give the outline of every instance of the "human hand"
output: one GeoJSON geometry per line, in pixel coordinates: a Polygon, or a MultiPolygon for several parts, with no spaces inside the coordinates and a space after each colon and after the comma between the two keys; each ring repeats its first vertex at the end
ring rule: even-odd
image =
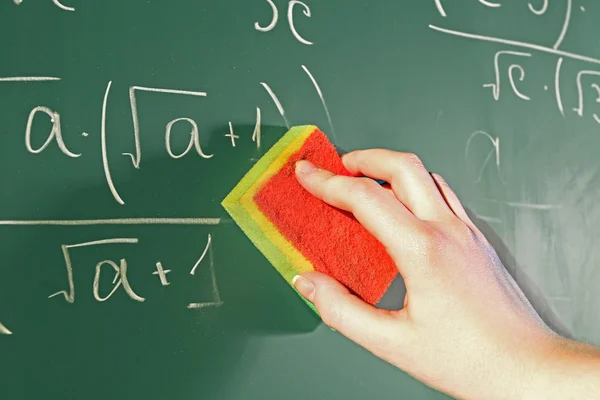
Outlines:
{"type": "Polygon", "coordinates": [[[390,182],[391,187],[385,188],[370,179],[336,176],[305,161],[299,161],[296,170],[298,180],[306,190],[330,205],[352,213],[362,225],[384,245],[404,279],[407,290],[404,309],[397,311],[381,310],[366,304],[329,276],[316,272],[305,273],[294,279],[294,285],[300,293],[315,305],[325,323],[374,354],[436,389],[459,398],[470,399],[523,399],[534,391],[533,384],[540,380],[537,376],[560,344],[560,338],[546,326],[502,264],[493,248],[468,216],[456,195],[440,176],[429,173],[415,155],[384,150],[365,150],[347,154],[343,158],[344,167],[352,173],[390,182]]]}

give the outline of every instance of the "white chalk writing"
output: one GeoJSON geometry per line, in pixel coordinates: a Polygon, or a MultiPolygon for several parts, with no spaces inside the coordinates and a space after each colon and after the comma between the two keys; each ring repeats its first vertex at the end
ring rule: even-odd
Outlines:
{"type": "Polygon", "coordinates": [[[268,32],[275,28],[277,24],[279,16],[278,10],[276,6],[273,2],[272,0],[266,0],[269,4],[271,7],[273,15],[271,22],[265,27],[261,27],[259,23],[255,22],[254,26],[256,30],[263,32],[268,32]]]}
{"type": "Polygon", "coordinates": [[[501,7],[501,4],[499,3],[494,3],[489,1],[483,0],[479,0],[480,3],[488,7],[495,8],[501,7]]]}
{"type": "Polygon", "coordinates": [[[140,91],[157,93],[172,94],[201,97],[206,97],[207,93],[203,92],[155,88],[138,86],[133,86],[129,88],[130,104],[133,122],[135,147],[135,154],[127,153],[123,153],[123,155],[130,157],[136,170],[140,167],[142,156],[138,110],[137,104],[136,91],[140,91]]]}
{"type": "Polygon", "coordinates": [[[212,237],[213,236],[209,235],[206,247],[200,258],[194,266],[190,273],[191,275],[195,274],[197,268],[205,257],[208,252],[209,259],[209,268],[211,276],[211,281],[212,301],[204,302],[197,302],[188,304],[188,309],[202,309],[210,307],[220,307],[223,303],[219,291],[217,284],[215,271],[214,264],[213,252],[212,247],[212,237]]]}
{"type": "Polygon", "coordinates": [[[13,333],[0,322],[0,334],[7,335],[12,335],[13,333]]]}
{"type": "Polygon", "coordinates": [[[156,264],[156,268],[157,270],[152,274],[154,275],[158,275],[162,286],[166,286],[170,285],[166,276],[167,274],[171,272],[171,270],[165,270],[162,265],[161,262],[157,262],[156,264]]]}
{"type": "Polygon", "coordinates": [[[534,14],[539,15],[544,15],[548,8],[548,0],[542,0],[542,4],[541,8],[537,9],[533,6],[531,2],[527,4],[529,8],[534,14]]]}
{"type": "Polygon", "coordinates": [[[118,267],[113,261],[109,260],[102,261],[97,264],[93,287],[94,296],[99,302],[103,302],[110,298],[121,285],[132,300],[144,303],[145,299],[137,295],[133,290],[129,282],[127,272],[128,266],[125,259],[121,259],[118,267]],[[113,289],[106,297],[102,298],[99,294],[99,284],[101,268],[105,264],[112,266],[115,271],[115,276],[113,280],[113,289]]]}
{"type": "Polygon", "coordinates": [[[295,6],[298,5],[302,6],[303,10],[303,14],[308,17],[311,17],[311,10],[304,2],[296,0],[289,1],[288,10],[288,20],[289,26],[295,38],[301,43],[312,46],[313,42],[307,40],[302,37],[297,31],[295,27],[294,22],[293,11],[295,6]]]}
{"type": "MultiPolygon", "coordinates": [[[[52,0],[53,4],[54,4],[59,8],[66,11],[75,11],[75,8],[67,6],[63,4],[58,0],[52,0]]],[[[22,4],[23,2],[23,0],[13,0],[14,4],[18,6],[22,4]]]]}
{"type": "Polygon", "coordinates": [[[100,302],[103,302],[107,300],[114,294],[121,284],[121,280],[119,278],[121,271],[119,267],[112,261],[106,260],[102,261],[96,265],[96,271],[93,286],[93,291],[95,299],[100,302]],[[101,297],[99,294],[99,285],[101,269],[103,265],[107,265],[111,266],[114,270],[115,274],[114,278],[112,282],[114,286],[110,293],[105,297],[101,297]]]}
{"type": "Polygon", "coordinates": [[[108,159],[106,137],[106,111],[108,98],[110,91],[112,81],[108,82],[103,101],[102,109],[101,126],[101,148],[103,167],[105,175],[106,180],[110,190],[114,198],[119,204],[123,205],[124,201],[123,200],[117,191],[112,179],[108,159]]]}
{"type": "Polygon", "coordinates": [[[197,125],[195,121],[189,118],[179,118],[169,122],[166,127],[165,140],[165,146],[169,156],[175,159],[181,158],[188,154],[193,145],[198,153],[202,158],[208,159],[213,157],[213,154],[208,155],[204,153],[201,146],[200,139],[199,130],[197,125]],[[172,152],[171,145],[171,130],[173,125],[180,121],[184,121],[190,124],[192,129],[190,133],[190,137],[188,145],[185,151],[178,155],[176,155],[172,152]]]}
{"type": "Polygon", "coordinates": [[[74,11],[76,10],[72,7],[69,7],[64,5],[58,0],[52,0],[54,4],[58,6],[60,8],[66,11],[74,11]]]}
{"type": "Polygon", "coordinates": [[[261,82],[261,84],[265,89],[271,98],[284,121],[287,128],[289,129],[290,125],[286,117],[285,112],[281,103],[278,98],[272,90],[269,85],[263,82],[261,82]]]}
{"type": "Polygon", "coordinates": [[[236,139],[239,139],[239,135],[238,137],[234,132],[234,130],[231,121],[229,121],[229,133],[225,134],[225,136],[230,138],[232,147],[235,147],[236,145],[236,139]]]}
{"type": "MultiPolygon", "coordinates": [[[[494,59],[495,83],[484,84],[483,87],[492,87],[493,96],[496,101],[499,100],[500,94],[500,88],[501,84],[500,79],[500,75],[499,60],[500,56],[504,54],[508,55],[512,55],[524,57],[531,57],[531,54],[527,53],[510,51],[500,51],[495,54],[494,59]]],[[[511,86],[515,94],[522,99],[528,100],[530,99],[519,92],[515,85],[514,78],[512,73],[514,68],[518,68],[521,73],[519,80],[523,82],[524,75],[524,71],[522,67],[516,64],[512,64],[509,68],[508,74],[511,86]]]]}
{"type": "Polygon", "coordinates": [[[56,81],[60,81],[61,79],[57,77],[53,77],[31,76],[24,76],[22,77],[4,77],[0,78],[0,82],[41,82],[56,81]]]}
{"type": "Polygon", "coordinates": [[[441,0],[434,0],[435,2],[436,7],[441,16],[446,17],[447,15],[445,10],[441,2],[441,0]]]}
{"type": "MultiPolygon", "coordinates": [[[[584,76],[600,76],[600,72],[598,71],[583,70],[578,73],[576,83],[578,91],[578,107],[574,108],[574,110],[579,116],[583,116],[584,110],[584,103],[583,99],[584,95],[583,86],[582,80],[584,76]]],[[[600,104],[600,88],[597,83],[592,83],[590,87],[596,90],[596,95],[595,102],[600,104]]],[[[593,116],[596,121],[600,124],[600,119],[597,114],[594,113],[593,116]]]]}
{"type": "Polygon", "coordinates": [[[64,142],[62,135],[60,115],[46,107],[38,106],[31,111],[28,118],[25,135],[25,144],[27,149],[30,153],[37,154],[41,153],[53,140],[56,140],[57,145],[64,154],[70,157],[75,158],[79,157],[82,154],[77,154],[73,153],[69,150],[64,142]],[[43,145],[37,149],[33,149],[31,142],[31,133],[33,121],[38,112],[43,112],[49,117],[52,123],[52,129],[48,137],[43,145]]]}
{"type": "Polygon", "coordinates": [[[481,166],[478,170],[475,179],[472,181],[475,183],[479,183],[482,179],[485,168],[492,159],[493,156],[495,160],[495,166],[500,180],[503,181],[501,176],[500,167],[501,162],[500,153],[500,140],[497,136],[496,139],[486,132],[482,131],[477,131],[472,133],[467,141],[465,149],[465,160],[468,166],[469,164],[469,151],[473,140],[478,136],[482,136],[491,142],[492,148],[487,155],[483,162],[481,166]]]}
{"type": "Polygon", "coordinates": [[[555,94],[558,108],[561,114],[564,116],[564,108],[562,100],[561,92],[560,87],[560,76],[562,65],[564,59],[562,57],[558,59],[556,68],[555,73],[555,94]]]}
{"type": "MultiPolygon", "coordinates": [[[[73,275],[73,265],[71,260],[70,249],[94,246],[116,244],[135,244],[140,241],[136,238],[116,238],[114,239],[106,239],[69,245],[62,245],[61,247],[67,272],[68,285],[69,289],[60,291],[50,295],[48,298],[52,298],[61,294],[62,294],[67,302],[71,303],[75,303],[75,287],[73,275]]],[[[125,265],[121,270],[121,276],[126,276],[126,262],[125,265]]]]}
{"type": "MultiPolygon", "coordinates": [[[[572,15],[573,0],[565,0],[565,11],[563,23],[557,38],[551,47],[524,41],[520,41],[449,29],[430,24],[430,29],[441,33],[467,39],[506,45],[514,48],[542,53],[557,56],[556,67],[554,71],[554,92],[557,108],[561,115],[565,115],[565,105],[561,85],[566,81],[561,76],[565,60],[584,62],[595,66],[600,65],[600,59],[559,49],[567,37],[572,15]]],[[[501,87],[501,77],[499,60],[501,55],[507,55],[530,58],[534,56],[531,52],[511,50],[503,50],[495,53],[494,60],[495,81],[491,83],[484,83],[484,87],[492,89],[493,98],[498,101],[500,97],[501,87]]],[[[524,66],[515,63],[509,65],[507,73],[508,83],[517,97],[527,101],[531,100],[530,95],[523,92],[523,86],[519,87],[518,83],[524,82],[526,77],[524,66]]],[[[599,75],[600,71],[588,70],[581,70],[577,75],[576,82],[578,93],[578,103],[573,109],[580,116],[584,116],[584,107],[582,78],[588,75],[599,75]]],[[[531,1],[527,4],[530,11],[537,16],[545,15],[549,7],[549,0],[540,0],[535,2],[531,1]]],[[[589,113],[596,122],[600,123],[600,116],[596,113],[589,113]]],[[[438,11],[443,10],[440,0],[434,0],[438,11]]],[[[544,91],[548,91],[549,87],[546,83],[543,87],[544,91]]],[[[594,101],[600,102],[600,92],[594,101]]],[[[581,11],[585,11],[585,7],[580,7],[581,11]]],[[[595,89],[595,82],[590,86],[595,89]]]]}
{"type": "Polygon", "coordinates": [[[321,89],[316,80],[312,74],[305,65],[302,65],[302,68],[308,76],[313,84],[316,90],[322,105],[323,105],[329,124],[331,131],[331,136],[332,134],[334,144],[338,141],[335,133],[335,129],[330,115],[329,110],[323,96],[321,89]]]}
{"type": "MultiPolygon", "coordinates": [[[[311,8],[305,3],[298,0],[291,0],[288,4],[287,17],[290,30],[294,37],[301,43],[307,45],[313,45],[313,42],[306,39],[297,31],[294,19],[294,9],[296,5],[301,6],[303,14],[307,17],[311,18],[311,8]]],[[[254,25],[255,30],[262,32],[271,32],[276,26],[279,19],[279,12],[276,6],[272,0],[266,0],[270,6],[273,14],[271,21],[267,26],[263,27],[256,21],[254,25]]]]}
{"type": "Polygon", "coordinates": [[[557,55],[576,60],[600,65],[600,59],[569,52],[531,43],[499,38],[495,37],[475,34],[448,29],[440,27],[430,24],[429,27],[434,30],[440,32],[455,36],[494,43],[498,43],[537,51],[545,53],[557,55]]]}
{"type": "Polygon", "coordinates": [[[258,149],[260,149],[261,145],[261,111],[259,107],[257,107],[256,110],[256,120],[255,127],[253,132],[252,139],[256,144],[258,149]]]}
{"type": "Polygon", "coordinates": [[[198,260],[190,272],[191,275],[194,275],[196,270],[206,255],[211,245],[212,239],[212,237],[209,233],[207,243],[203,252],[198,260]]]}
{"type": "Polygon", "coordinates": [[[558,38],[556,42],[553,47],[554,49],[558,49],[563,42],[566,36],[569,26],[571,17],[572,5],[572,0],[567,0],[567,8],[564,23],[562,29],[558,38]]]}

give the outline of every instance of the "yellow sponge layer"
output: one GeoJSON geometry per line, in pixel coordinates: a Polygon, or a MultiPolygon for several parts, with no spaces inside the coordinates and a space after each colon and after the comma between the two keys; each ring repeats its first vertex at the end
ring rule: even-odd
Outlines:
{"type": "Polygon", "coordinates": [[[275,244],[279,250],[294,266],[293,271],[283,270],[279,270],[290,283],[294,276],[301,272],[313,271],[314,267],[277,229],[272,223],[259,209],[254,199],[255,196],[265,183],[269,181],[287,162],[289,158],[301,148],[314,129],[305,129],[297,135],[290,135],[291,140],[287,146],[276,156],[272,162],[249,189],[240,199],[241,205],[254,220],[261,227],[266,238],[275,244]]]}
{"type": "MultiPolygon", "coordinates": [[[[222,202],[223,206],[253,243],[265,256],[291,286],[293,277],[300,273],[314,270],[313,266],[277,229],[272,223],[259,209],[255,201],[254,197],[264,184],[281,170],[292,155],[300,149],[317,127],[305,126],[294,127],[287,133],[255,164],[226,198],[222,202]]],[[[313,305],[307,302],[310,307],[316,311],[313,305]]]]}

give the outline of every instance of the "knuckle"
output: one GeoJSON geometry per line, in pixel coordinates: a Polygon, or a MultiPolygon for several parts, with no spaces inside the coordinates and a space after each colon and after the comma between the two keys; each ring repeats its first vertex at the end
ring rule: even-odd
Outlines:
{"type": "Polygon", "coordinates": [[[412,175],[421,175],[422,171],[426,171],[424,165],[420,158],[416,154],[410,153],[400,153],[396,155],[396,163],[393,174],[396,177],[406,177],[412,175]]]}
{"type": "Polygon", "coordinates": [[[321,172],[315,178],[313,182],[313,188],[321,195],[324,200],[331,200],[334,198],[337,191],[336,188],[336,183],[335,176],[329,173],[325,172],[321,172]]]}
{"type": "Polygon", "coordinates": [[[404,164],[408,167],[424,168],[424,165],[421,159],[416,154],[412,153],[403,153],[401,159],[404,164]]]}
{"type": "Polygon", "coordinates": [[[427,234],[423,236],[422,240],[422,244],[423,250],[425,254],[432,255],[437,254],[440,249],[442,248],[444,239],[443,235],[439,231],[435,230],[430,230],[427,234]]]}
{"type": "Polygon", "coordinates": [[[375,160],[381,158],[381,150],[377,149],[369,149],[365,150],[358,150],[353,153],[353,159],[352,157],[353,162],[357,169],[361,171],[367,169],[371,163],[375,160]]]}
{"type": "Polygon", "coordinates": [[[469,241],[473,240],[477,237],[476,236],[472,229],[466,224],[459,220],[454,224],[453,229],[455,233],[460,239],[465,240],[469,240],[469,241]]]}
{"type": "Polygon", "coordinates": [[[370,179],[364,178],[352,178],[352,183],[348,188],[348,194],[354,199],[359,202],[370,201],[374,196],[374,191],[377,185],[375,182],[370,179]]]}
{"type": "Polygon", "coordinates": [[[339,329],[342,319],[342,314],[339,306],[337,306],[334,304],[328,304],[322,308],[320,312],[322,320],[325,325],[331,328],[335,329],[339,329]]]}
{"type": "Polygon", "coordinates": [[[456,245],[463,246],[463,245],[468,247],[477,240],[477,236],[473,230],[469,226],[459,219],[458,218],[448,224],[445,228],[443,233],[448,243],[453,243],[456,245]]]}
{"type": "Polygon", "coordinates": [[[446,242],[446,235],[441,231],[435,227],[428,224],[424,224],[419,227],[415,231],[417,243],[417,254],[426,261],[431,259],[435,259],[443,250],[444,245],[446,242]]]}
{"type": "Polygon", "coordinates": [[[368,165],[371,159],[377,155],[373,151],[361,150],[356,155],[355,161],[357,166],[359,170],[364,170],[368,165]]]}

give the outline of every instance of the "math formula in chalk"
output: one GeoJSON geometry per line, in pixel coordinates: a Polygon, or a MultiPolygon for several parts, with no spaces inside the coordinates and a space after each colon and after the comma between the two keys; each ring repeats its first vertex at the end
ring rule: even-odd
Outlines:
{"type": "MultiPolygon", "coordinates": [[[[77,159],[85,155],[72,150],[74,140],[84,140],[89,136],[89,132],[83,132],[79,135],[70,134],[68,138],[63,129],[63,115],[62,110],[55,110],[49,105],[40,105],[31,109],[28,117],[24,124],[24,140],[27,151],[33,155],[40,156],[50,145],[55,144],[66,157],[77,159]],[[51,123],[51,127],[42,140],[43,144],[36,146],[32,144],[32,127],[36,119],[47,118],[51,123]]],[[[198,122],[193,119],[185,117],[181,117],[172,120],[164,126],[164,148],[169,157],[173,159],[179,159],[186,156],[195,155],[204,159],[210,159],[216,155],[202,148],[201,141],[201,129],[198,122]],[[189,138],[187,147],[183,151],[177,152],[172,148],[173,130],[176,125],[185,125],[189,131],[189,138]]],[[[140,128],[140,118],[143,118],[144,110],[139,110],[137,98],[142,95],[183,96],[191,98],[208,98],[208,93],[203,91],[136,86],[131,86],[128,90],[132,123],[132,133],[134,145],[134,151],[130,152],[123,151],[121,155],[130,159],[133,168],[141,169],[143,154],[142,139],[143,133],[140,128]]],[[[111,93],[112,81],[109,81],[103,95],[101,115],[100,138],[100,149],[105,177],[107,185],[115,201],[124,206],[125,202],[113,181],[108,152],[107,150],[109,137],[106,126],[107,116],[107,107],[111,93]]],[[[261,108],[256,106],[256,121],[253,133],[250,138],[241,138],[235,132],[235,125],[229,120],[227,131],[223,133],[223,138],[235,148],[239,140],[251,140],[259,150],[261,146],[261,108]]],[[[42,76],[23,76],[19,77],[0,77],[0,89],[3,84],[59,84],[63,80],[58,77],[42,76]]],[[[301,65],[299,70],[305,73],[308,81],[313,85],[329,121],[332,134],[335,139],[335,130],[321,89],[315,77],[305,65],[301,65]]],[[[290,126],[284,107],[272,88],[265,82],[260,82],[260,86],[266,91],[287,127],[290,126]]]]}
{"type": "MultiPolygon", "coordinates": [[[[295,9],[298,8],[303,16],[309,18],[312,16],[311,7],[306,3],[299,0],[290,0],[287,6],[287,23],[291,32],[298,42],[307,45],[313,45],[312,41],[306,39],[297,29],[295,23],[295,9]]],[[[272,12],[272,16],[270,22],[264,26],[257,21],[254,26],[257,31],[264,32],[270,32],[279,24],[279,10],[272,0],[266,0],[272,12]]],[[[75,8],[64,4],[58,0],[52,0],[53,4],[60,9],[65,11],[74,12],[75,8]]],[[[14,4],[18,6],[24,3],[24,0],[13,0],[14,4]]]]}
{"type": "MultiPolygon", "coordinates": [[[[509,96],[524,102],[532,102],[544,97],[552,96],[558,112],[564,117],[570,112],[577,117],[589,116],[600,125],[600,59],[564,50],[565,43],[568,39],[569,28],[580,18],[591,17],[584,5],[577,5],[576,0],[551,1],[547,0],[523,2],[516,5],[507,2],[478,0],[471,3],[471,7],[482,7],[492,15],[507,6],[520,7],[520,12],[527,14],[532,18],[545,18],[550,11],[563,14],[562,23],[556,27],[556,34],[545,43],[533,43],[506,37],[489,36],[482,32],[470,32],[447,28],[442,24],[430,24],[429,29],[442,34],[475,41],[485,42],[502,48],[491,52],[489,62],[492,67],[493,75],[481,85],[483,91],[487,91],[491,101],[498,102],[509,96]],[[545,77],[546,83],[537,89],[526,85],[528,76],[540,75],[534,69],[536,57],[542,55],[550,56],[553,74],[545,77]],[[566,86],[575,87],[578,95],[569,104],[562,94],[566,86]],[[565,76],[563,72],[566,62],[571,62],[580,69],[572,76],[565,76]]],[[[509,185],[502,172],[501,132],[489,132],[479,130],[470,134],[466,141],[464,156],[468,174],[475,185],[482,184],[484,170],[492,169],[498,184],[509,185]],[[478,165],[470,161],[473,143],[478,141],[487,145],[488,154],[478,165]]],[[[562,204],[513,200],[501,200],[489,198],[480,198],[469,204],[478,218],[496,226],[503,226],[506,222],[502,216],[510,209],[531,210],[551,213],[563,208],[562,204]],[[477,213],[477,208],[481,205],[498,209],[498,216],[477,213]]],[[[454,17],[458,17],[463,9],[444,0],[432,0],[442,22],[449,21],[454,17]]]]}
{"type": "MultiPolygon", "coordinates": [[[[143,303],[146,295],[134,288],[134,283],[130,281],[128,271],[132,267],[124,257],[118,260],[106,259],[98,261],[95,267],[95,273],[93,283],[86,286],[91,290],[96,301],[105,303],[118,290],[123,289],[132,300],[143,303]],[[111,288],[101,288],[100,281],[102,273],[113,273],[111,288]]],[[[113,246],[136,245],[140,243],[138,238],[128,237],[130,238],[117,238],[103,239],[81,243],[65,244],[61,246],[67,278],[67,288],[51,294],[47,298],[62,297],[67,303],[76,303],[76,291],[75,276],[79,268],[86,268],[74,262],[74,252],[98,246],[113,246]]],[[[186,306],[190,309],[198,309],[210,307],[218,307],[223,304],[219,292],[215,274],[212,237],[209,233],[203,252],[195,264],[188,270],[192,278],[205,259],[210,273],[212,299],[208,300],[191,302],[186,306]]],[[[164,267],[161,261],[156,261],[153,272],[161,286],[170,286],[169,275],[173,271],[164,267]]]]}
{"type": "MultiPolygon", "coordinates": [[[[201,79],[192,83],[184,82],[176,87],[158,87],[149,82],[125,82],[121,80],[106,78],[90,96],[97,99],[98,108],[92,111],[101,116],[99,124],[75,131],[69,124],[73,112],[49,101],[39,102],[34,98],[36,90],[28,91],[27,105],[16,102],[12,104],[24,118],[14,121],[27,157],[46,158],[50,149],[68,162],[76,163],[89,158],[102,159],[96,168],[101,168],[105,179],[105,186],[117,204],[123,206],[128,200],[121,192],[116,176],[128,167],[132,173],[144,169],[146,133],[143,121],[154,112],[144,104],[146,98],[168,101],[173,99],[188,102],[196,107],[210,106],[212,96],[218,97],[218,89],[204,90],[201,79]],[[129,125],[119,127],[116,133],[107,122],[115,111],[110,106],[116,95],[129,101],[124,113],[129,115],[129,125]],[[116,149],[110,142],[117,135],[130,135],[130,147],[116,149]],[[126,160],[116,172],[111,167],[119,157],[126,160]],[[95,138],[97,144],[90,148],[82,145],[95,138]]],[[[90,297],[100,304],[109,303],[119,296],[145,308],[153,298],[161,298],[166,293],[180,293],[182,282],[193,287],[185,296],[185,307],[193,311],[220,307],[227,301],[221,297],[218,281],[218,262],[214,254],[215,233],[211,231],[204,243],[190,249],[195,261],[184,265],[161,258],[159,248],[154,261],[136,259],[135,254],[143,253],[143,239],[135,235],[86,236],[86,240],[75,240],[56,244],[55,262],[43,268],[52,268],[52,277],[59,277],[62,283],[41,294],[39,299],[54,304],[79,304],[90,297]]],[[[60,227],[72,229],[93,227],[146,226],[158,227],[165,226],[209,227],[224,223],[217,217],[161,218],[155,217],[139,218],[51,219],[11,219],[12,210],[2,210],[0,229],[12,229],[16,227],[60,227]]],[[[246,31],[268,40],[277,26],[293,36],[296,46],[317,46],[309,31],[303,31],[301,20],[314,17],[309,2],[294,0],[276,5],[272,0],[255,0],[257,9],[262,9],[260,20],[247,19],[246,31]]],[[[269,76],[247,84],[263,96],[265,104],[250,104],[246,106],[256,117],[251,135],[239,133],[236,121],[223,121],[224,130],[220,133],[211,132],[211,144],[217,139],[232,149],[250,145],[262,152],[262,122],[264,109],[276,112],[288,129],[291,125],[285,106],[290,94],[281,94],[282,88],[269,84],[269,76]]],[[[163,133],[161,149],[172,160],[194,157],[205,160],[222,157],[206,140],[207,129],[200,120],[181,114],[158,127],[163,133]]],[[[9,85],[26,85],[28,90],[40,86],[59,97],[65,85],[76,84],[70,76],[40,73],[36,74],[8,74],[0,72],[0,92],[9,85]]],[[[294,72],[314,94],[314,100],[320,103],[328,120],[332,139],[336,140],[332,118],[317,76],[308,65],[298,64],[294,72]]],[[[79,19],[86,2],[70,5],[68,0],[47,0],[55,6],[57,13],[67,12],[68,18],[79,19]]],[[[21,327],[0,317],[0,335],[18,334],[21,327]]],[[[40,3],[28,0],[14,0],[13,12],[26,12],[40,3]]],[[[136,207],[134,199],[130,205],[136,207]]]]}
{"type": "MultiPolygon", "coordinates": [[[[583,19],[592,17],[583,4],[577,4],[576,0],[550,1],[549,0],[522,2],[522,13],[528,13],[534,18],[544,18],[553,7],[555,12],[563,12],[562,24],[556,27],[556,33],[554,37],[549,38],[547,43],[535,43],[504,37],[489,36],[482,32],[469,32],[446,28],[442,25],[430,24],[429,29],[448,35],[505,46],[506,48],[493,53],[489,62],[493,65],[494,74],[489,80],[481,85],[489,91],[492,99],[499,102],[505,95],[515,96],[523,101],[534,101],[539,97],[553,95],[557,110],[564,116],[568,112],[572,112],[579,117],[590,117],[600,125],[600,58],[593,57],[568,51],[564,49],[568,39],[569,28],[583,19]],[[527,76],[535,76],[538,72],[531,67],[536,56],[545,54],[553,57],[553,76],[548,76],[542,87],[535,91],[537,95],[527,92],[523,86],[527,81],[527,76]],[[577,98],[567,105],[563,93],[565,86],[577,88],[577,98]],[[583,66],[573,76],[564,76],[564,66],[570,62],[583,66]],[[590,101],[594,104],[586,104],[586,100],[590,101]]],[[[433,0],[440,16],[447,20],[451,20],[453,15],[458,15],[460,11],[444,0],[433,0]]],[[[489,8],[492,13],[504,6],[502,1],[491,2],[480,0],[472,4],[489,8]]]]}

